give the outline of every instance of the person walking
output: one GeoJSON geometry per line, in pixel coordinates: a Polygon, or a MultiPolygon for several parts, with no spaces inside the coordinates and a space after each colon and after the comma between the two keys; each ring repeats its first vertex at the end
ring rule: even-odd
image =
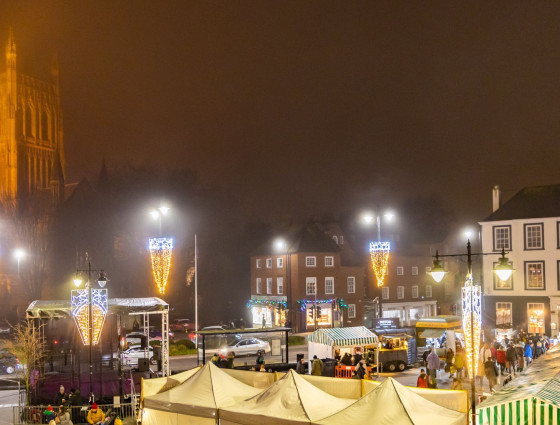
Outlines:
{"type": "Polygon", "coordinates": [[[446,357],[445,372],[449,372],[449,378],[452,378],[453,374],[453,369],[454,353],[452,349],[453,348],[448,348],[447,352],[446,353],[446,357]]]}
{"type": "Polygon", "coordinates": [[[509,374],[511,374],[516,375],[517,357],[517,353],[513,343],[510,343],[506,351],[506,367],[509,374]]]}
{"type": "MultiPolygon", "coordinates": [[[[484,343],[479,353],[479,357],[478,368],[476,375],[476,379],[478,380],[481,390],[483,386],[483,379],[485,375],[485,360],[489,357],[493,357],[490,349],[487,343],[484,343]]],[[[469,368],[472,366],[468,363],[467,366],[469,368]]]]}
{"type": "Polygon", "coordinates": [[[497,380],[499,375],[499,370],[497,366],[495,361],[489,356],[484,364],[484,371],[489,383],[490,392],[494,392],[494,386],[498,385],[497,384],[497,380]]]}
{"type": "Polygon", "coordinates": [[[420,374],[417,379],[417,387],[420,388],[428,388],[428,377],[426,374],[424,369],[422,368],[420,372],[420,374]]]}
{"type": "Polygon", "coordinates": [[[462,348],[459,348],[455,354],[454,364],[456,371],[456,377],[459,379],[463,378],[462,377],[464,365],[464,352],[462,348]]]}
{"type": "Polygon", "coordinates": [[[525,347],[524,353],[524,357],[525,363],[527,367],[532,363],[533,357],[533,345],[532,341],[528,341],[525,347]]]}
{"type": "Polygon", "coordinates": [[[500,371],[502,375],[503,375],[506,368],[506,352],[503,346],[500,345],[497,350],[496,353],[496,360],[498,364],[500,367],[500,371]]]}
{"type": "Polygon", "coordinates": [[[312,368],[311,375],[318,376],[322,376],[324,366],[322,360],[316,357],[318,356],[314,355],[313,358],[312,368]]]}
{"type": "Polygon", "coordinates": [[[427,360],[427,367],[429,371],[429,383],[431,384],[436,381],[437,376],[437,372],[440,368],[440,360],[435,350],[432,350],[430,354],[428,355],[427,360]]]}
{"type": "Polygon", "coordinates": [[[522,341],[517,344],[516,344],[515,348],[517,357],[517,371],[522,372],[524,367],[524,352],[523,343],[522,341]]]}

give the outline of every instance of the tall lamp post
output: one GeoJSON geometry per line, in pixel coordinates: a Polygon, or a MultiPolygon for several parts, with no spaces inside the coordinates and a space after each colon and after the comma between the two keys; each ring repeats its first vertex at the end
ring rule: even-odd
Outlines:
{"type": "Polygon", "coordinates": [[[92,346],[99,342],[103,325],[108,309],[108,302],[107,289],[104,288],[107,282],[105,275],[104,270],[95,270],[91,269],[91,263],[88,262],[88,269],[82,270],[76,270],[76,274],[73,282],[78,288],[83,282],[80,274],[87,273],[86,289],[82,289],[72,290],[71,297],[71,303],[72,313],[84,345],[89,345],[89,387],[90,399],[93,404],[94,400],[93,387],[93,371],[92,346]],[[92,288],[91,275],[93,271],[99,273],[97,282],[101,289],[92,288]]]}
{"type": "Polygon", "coordinates": [[[494,271],[501,280],[508,280],[511,276],[513,269],[509,264],[509,260],[505,256],[506,252],[502,249],[502,253],[472,253],[470,240],[467,240],[467,254],[457,254],[439,255],[437,250],[434,258],[433,265],[430,273],[433,279],[438,283],[442,280],[446,272],[441,264],[440,258],[447,257],[467,257],[467,263],[468,267],[465,284],[462,290],[463,322],[463,327],[465,334],[465,344],[467,352],[467,356],[470,360],[470,365],[469,369],[471,381],[471,406],[472,424],[476,424],[476,399],[475,378],[478,365],[478,358],[482,326],[481,303],[481,287],[478,285],[474,285],[472,274],[472,257],[476,256],[501,254],[498,264],[494,267],[494,271]]]}
{"type": "Polygon", "coordinates": [[[25,251],[22,249],[16,249],[14,252],[14,257],[16,258],[17,262],[17,267],[18,275],[20,275],[20,263],[21,261],[26,255],[25,251]]]}

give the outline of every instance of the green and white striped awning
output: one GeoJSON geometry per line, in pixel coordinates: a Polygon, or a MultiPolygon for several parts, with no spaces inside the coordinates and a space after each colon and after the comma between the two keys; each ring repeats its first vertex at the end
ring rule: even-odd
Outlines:
{"type": "Polygon", "coordinates": [[[330,346],[342,346],[365,345],[377,343],[378,339],[376,335],[364,326],[359,327],[337,328],[319,329],[315,331],[307,337],[308,342],[318,343],[330,346]]]}

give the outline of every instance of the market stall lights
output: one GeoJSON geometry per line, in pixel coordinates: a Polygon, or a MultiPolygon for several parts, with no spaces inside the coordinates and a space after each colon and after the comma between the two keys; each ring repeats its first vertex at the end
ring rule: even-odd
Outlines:
{"type": "Polygon", "coordinates": [[[159,293],[163,295],[165,292],[167,284],[171,265],[173,245],[173,239],[169,238],[151,238],[149,241],[149,248],[151,256],[152,269],[156,285],[159,293]]]}
{"type": "Polygon", "coordinates": [[[370,242],[370,253],[372,265],[373,270],[377,280],[377,286],[379,287],[383,286],[387,270],[389,258],[390,248],[390,242],[370,242]]]}
{"type": "MultiPolygon", "coordinates": [[[[471,380],[476,376],[479,362],[478,356],[480,349],[480,343],[482,319],[481,308],[482,304],[481,287],[473,284],[472,278],[472,274],[468,274],[466,284],[462,289],[463,323],[463,327],[465,338],[465,343],[466,359],[473,359],[468,369],[471,380]],[[473,371],[470,370],[474,367],[473,371]]],[[[487,359],[482,359],[483,363],[487,359]]]]}

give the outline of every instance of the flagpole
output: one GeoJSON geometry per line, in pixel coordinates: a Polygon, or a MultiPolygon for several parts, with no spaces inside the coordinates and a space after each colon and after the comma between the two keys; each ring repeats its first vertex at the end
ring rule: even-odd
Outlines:
{"type": "MultiPolygon", "coordinates": [[[[199,328],[198,325],[198,300],[197,277],[197,263],[198,253],[197,240],[197,236],[195,233],[195,260],[194,258],[195,264],[194,278],[195,286],[195,333],[196,331],[197,333],[199,328]]],[[[197,365],[198,363],[199,358],[198,351],[198,334],[196,333],[196,338],[197,360],[197,365]]]]}

